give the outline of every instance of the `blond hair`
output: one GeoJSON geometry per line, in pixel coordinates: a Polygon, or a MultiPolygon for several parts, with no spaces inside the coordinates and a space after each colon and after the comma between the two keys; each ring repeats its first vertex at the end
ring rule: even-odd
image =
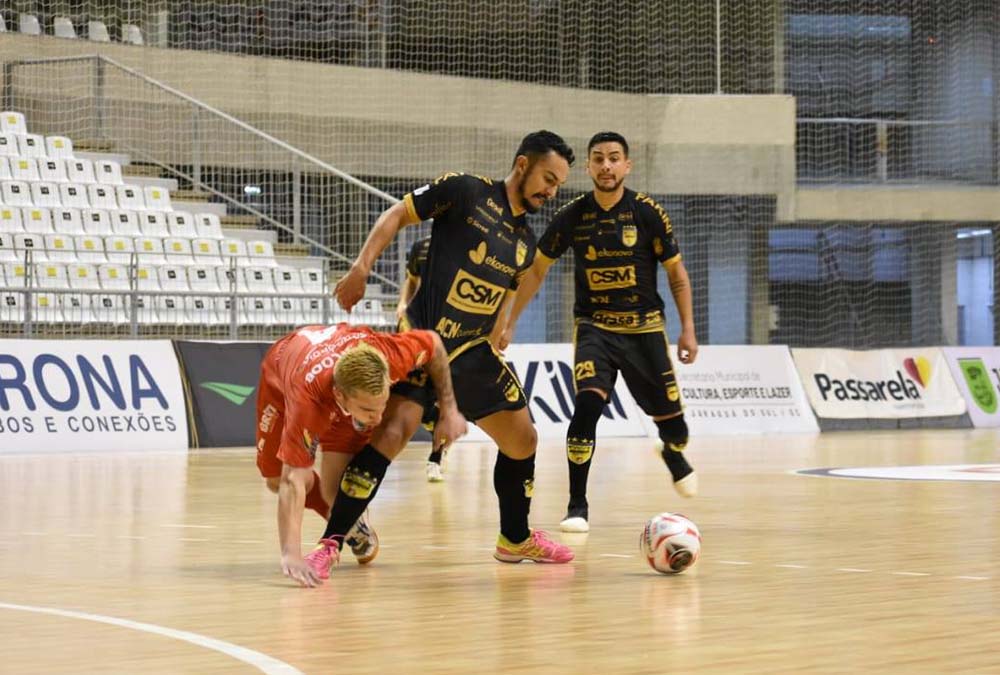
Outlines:
{"type": "Polygon", "coordinates": [[[381,396],[389,386],[389,371],[388,364],[383,354],[374,347],[364,342],[359,342],[343,352],[340,356],[334,368],[334,384],[342,393],[349,396],[355,393],[360,392],[375,396],[381,396]]]}

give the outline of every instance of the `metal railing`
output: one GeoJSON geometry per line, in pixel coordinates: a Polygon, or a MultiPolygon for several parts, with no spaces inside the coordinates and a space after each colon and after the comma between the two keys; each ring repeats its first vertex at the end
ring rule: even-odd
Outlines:
{"type": "MultiPolygon", "coordinates": [[[[250,214],[289,236],[293,242],[307,244],[331,261],[346,267],[353,259],[342,251],[359,248],[375,214],[365,202],[372,197],[385,207],[399,200],[320,159],[218,109],[104,55],[15,60],[4,64],[3,103],[6,109],[28,109],[34,112],[43,106],[52,133],[113,143],[114,152],[126,153],[131,157],[154,165],[246,214],[250,214]],[[290,194],[280,196],[290,203],[292,223],[282,222],[264,210],[233,197],[206,176],[212,166],[256,168],[262,165],[291,177],[290,194]],[[333,211],[344,201],[362,201],[361,205],[330,223],[312,223],[327,236],[325,242],[305,231],[303,177],[308,174],[326,177],[331,181],[330,193],[319,197],[320,210],[333,211]],[[30,68],[54,69],[43,76],[24,74],[30,68]],[[74,67],[68,79],[65,72],[54,72],[61,67],[74,67]],[[67,99],[73,100],[84,112],[65,105],[67,99]],[[345,190],[354,192],[349,200],[343,200],[345,190]],[[60,80],[73,80],[64,87],[57,86],[60,80]]],[[[385,256],[388,266],[372,271],[370,277],[396,291],[399,285],[401,256],[385,256]]]]}
{"type": "Polygon", "coordinates": [[[998,183],[997,140],[997,122],[990,120],[894,120],[871,118],[797,118],[796,123],[797,174],[799,182],[863,182],[956,183],[994,185],[998,183]]]}

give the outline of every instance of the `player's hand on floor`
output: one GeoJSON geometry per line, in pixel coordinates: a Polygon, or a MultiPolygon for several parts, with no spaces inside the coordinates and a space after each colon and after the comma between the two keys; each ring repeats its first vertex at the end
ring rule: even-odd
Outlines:
{"type": "Polygon", "coordinates": [[[463,415],[456,408],[452,411],[441,411],[439,418],[435,425],[433,433],[433,445],[436,450],[445,449],[453,442],[467,433],[467,423],[463,415]]]}
{"type": "Polygon", "coordinates": [[[367,274],[362,270],[356,266],[352,266],[346,275],[341,278],[337,283],[334,290],[334,295],[340,305],[345,311],[349,311],[363,298],[367,281],[367,274]]]}
{"type": "Polygon", "coordinates": [[[698,344],[694,334],[694,329],[682,331],[677,343],[677,351],[679,360],[683,363],[690,364],[695,362],[698,352],[698,344]]]}
{"type": "Polygon", "coordinates": [[[316,587],[322,584],[322,580],[318,577],[312,568],[300,557],[283,556],[281,563],[282,571],[285,576],[291,578],[304,587],[316,587]]]}

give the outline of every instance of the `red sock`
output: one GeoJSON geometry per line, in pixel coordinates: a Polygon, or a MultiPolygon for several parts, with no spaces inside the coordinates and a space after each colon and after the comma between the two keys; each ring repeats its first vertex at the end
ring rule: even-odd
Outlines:
{"type": "Polygon", "coordinates": [[[330,506],[323,498],[318,474],[314,470],[313,474],[314,478],[312,489],[306,494],[305,507],[314,510],[325,520],[329,517],[330,506]]]}

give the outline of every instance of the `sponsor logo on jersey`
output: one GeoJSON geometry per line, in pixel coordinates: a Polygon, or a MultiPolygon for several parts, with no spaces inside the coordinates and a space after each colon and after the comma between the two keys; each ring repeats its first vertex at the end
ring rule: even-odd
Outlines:
{"type": "Polygon", "coordinates": [[[487,245],[485,241],[480,243],[477,248],[469,251],[468,255],[471,261],[477,264],[483,263],[487,253],[487,245]]]}
{"type": "Polygon", "coordinates": [[[259,423],[259,428],[262,433],[267,433],[269,432],[277,412],[276,408],[269,403],[262,412],[259,423]]]}
{"type": "MultiPolygon", "coordinates": [[[[489,256],[482,262],[486,265],[495,269],[508,276],[514,276],[517,272],[516,268],[513,267],[504,263],[493,256],[489,256]]],[[[523,260],[517,264],[520,265],[523,260]]]]}
{"type": "Polygon", "coordinates": [[[602,248],[598,250],[594,246],[589,245],[584,256],[585,260],[594,261],[600,258],[631,257],[634,253],[630,250],[618,250],[602,248]]]}
{"type": "Polygon", "coordinates": [[[456,275],[447,298],[447,303],[456,308],[469,313],[488,315],[494,314],[502,301],[505,289],[478,278],[460,269],[456,275]]]}
{"type": "Polygon", "coordinates": [[[621,235],[622,241],[626,246],[630,247],[634,246],[637,241],[637,227],[633,224],[628,225],[623,225],[621,235]]]}
{"type": "Polygon", "coordinates": [[[495,203],[492,198],[487,198],[487,205],[499,216],[503,216],[503,208],[495,203]]]}
{"type": "Polygon", "coordinates": [[[653,248],[654,254],[658,257],[662,255],[664,250],[662,241],[659,237],[655,237],[653,241],[653,248]]]}
{"type": "Polygon", "coordinates": [[[634,265],[619,267],[611,267],[588,269],[586,275],[589,287],[593,291],[600,291],[630,287],[636,285],[636,274],[634,265]]]}
{"type": "Polygon", "coordinates": [[[587,221],[596,220],[597,215],[595,211],[582,214],[581,220],[585,222],[587,221]]]}
{"type": "Polygon", "coordinates": [[[516,245],[515,262],[518,268],[524,264],[528,251],[527,243],[519,238],[516,245]]]}
{"type": "Polygon", "coordinates": [[[602,310],[598,310],[593,315],[594,322],[608,327],[625,328],[634,328],[640,326],[642,321],[638,313],[632,312],[615,312],[602,310]]]}

